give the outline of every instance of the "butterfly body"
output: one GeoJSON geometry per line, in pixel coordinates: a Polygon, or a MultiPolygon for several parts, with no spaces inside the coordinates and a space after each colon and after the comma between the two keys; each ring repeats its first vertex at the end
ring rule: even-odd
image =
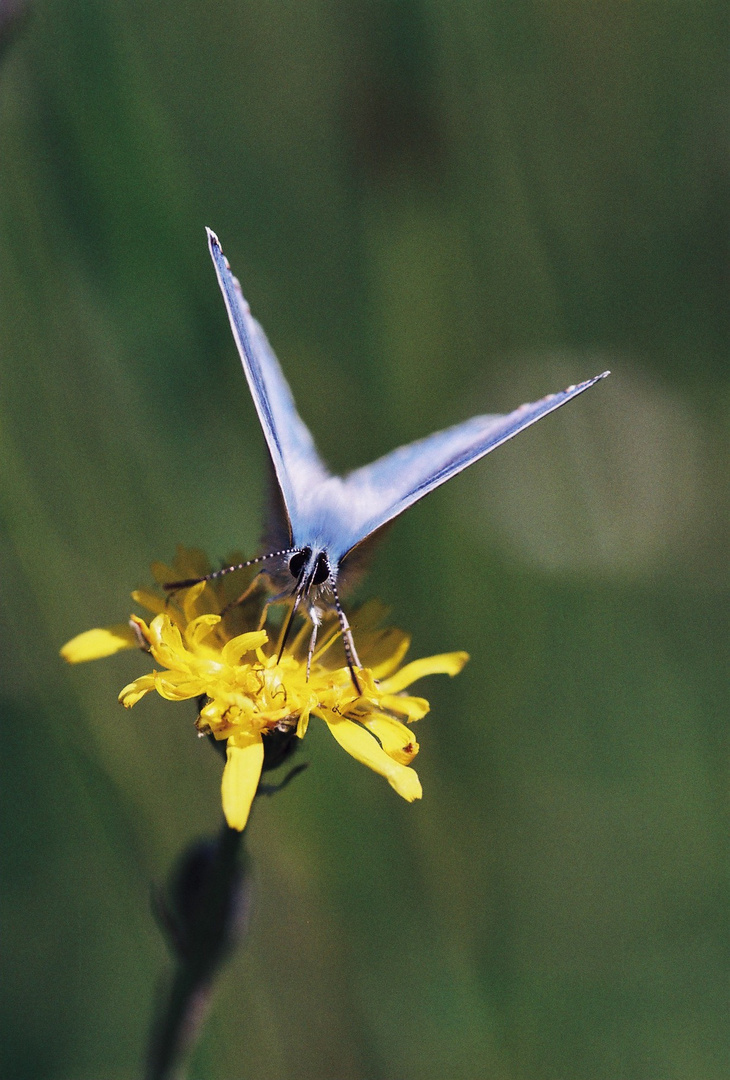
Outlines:
{"type": "MultiPolygon", "coordinates": [[[[339,617],[353,681],[358,686],[355,670],[359,663],[347,620],[339,601],[337,585],[355,567],[369,542],[408,507],[492,450],[605,377],[608,372],[556,394],[522,406],[508,415],[481,415],[397,449],[343,477],[332,475],[318,454],[312,435],[298,414],[291,391],[263,330],[252,315],[213,231],[207,230],[209,247],[236,343],[269,451],[275,484],[267,536],[275,540],[275,550],[250,562],[262,563],[276,593],[274,600],[294,597],[282,641],[297,609],[302,605],[313,624],[312,651],[323,608],[334,607],[339,617]]],[[[208,576],[214,577],[236,568],[229,567],[208,576]]],[[[176,582],[172,588],[190,583],[176,582]]]]}

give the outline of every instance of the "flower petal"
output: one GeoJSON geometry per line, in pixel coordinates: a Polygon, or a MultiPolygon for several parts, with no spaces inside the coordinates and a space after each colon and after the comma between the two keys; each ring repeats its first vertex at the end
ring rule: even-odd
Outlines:
{"type": "Polygon", "coordinates": [[[178,701],[187,700],[194,697],[198,697],[206,693],[206,684],[204,680],[191,677],[187,672],[177,671],[158,672],[154,677],[154,687],[165,700],[178,701]]]}
{"type": "Polygon", "coordinates": [[[380,707],[405,717],[409,723],[422,719],[430,710],[429,702],[423,698],[405,695],[387,694],[381,694],[378,703],[380,707]]]}
{"type": "Polygon", "coordinates": [[[361,723],[376,736],[385,751],[390,757],[404,765],[409,765],[419,750],[419,746],[408,727],[392,717],[382,714],[372,714],[361,719],[361,723]]]}
{"type": "Polygon", "coordinates": [[[366,601],[350,615],[350,625],[353,633],[359,636],[364,634],[366,635],[376,630],[390,613],[390,608],[376,597],[366,601]]]}
{"type": "Polygon", "coordinates": [[[210,570],[210,565],[204,553],[198,549],[188,548],[178,544],[175,558],[171,567],[160,561],[156,561],[151,564],[151,571],[156,581],[162,585],[178,580],[204,577],[210,570]]]}
{"type": "Polygon", "coordinates": [[[174,581],[182,579],[184,575],[160,560],[156,560],[151,563],[150,570],[156,582],[163,586],[174,581]]]}
{"type": "Polygon", "coordinates": [[[216,614],[203,614],[193,619],[187,626],[185,632],[185,636],[188,647],[194,649],[202,643],[211,633],[213,628],[221,622],[221,616],[216,614]]]}
{"type": "Polygon", "coordinates": [[[183,545],[177,545],[173,566],[176,573],[177,579],[185,578],[202,577],[211,571],[211,566],[205,552],[197,548],[188,548],[183,545]]]}
{"type": "Polygon", "coordinates": [[[410,636],[395,628],[384,631],[371,648],[369,645],[365,654],[367,666],[371,668],[374,678],[378,680],[386,678],[397,669],[409,649],[411,641],[410,636]]]}
{"type": "Polygon", "coordinates": [[[264,750],[262,738],[259,733],[245,733],[229,739],[227,746],[227,758],[221,785],[223,809],[229,827],[241,831],[245,827],[260,778],[263,762],[264,750]]]}
{"type": "Polygon", "coordinates": [[[397,793],[409,802],[422,797],[421,784],[414,770],[397,762],[386,753],[372,734],[363,727],[328,710],[318,710],[338,743],[352,756],[386,778],[397,793]]]}
{"type": "Polygon", "coordinates": [[[244,654],[262,647],[268,640],[268,633],[264,630],[248,632],[233,638],[225,644],[222,650],[221,657],[224,664],[234,666],[239,664],[244,654]]]}
{"type": "Polygon", "coordinates": [[[139,639],[128,623],[120,623],[104,628],[95,628],[79,634],[64,645],[60,652],[63,659],[70,663],[77,663],[112,655],[120,651],[132,648],[139,647],[139,639]]]}
{"type": "Polygon", "coordinates": [[[202,613],[199,608],[199,601],[207,586],[207,582],[201,581],[185,590],[181,593],[183,613],[187,623],[193,622],[197,615],[203,613],[208,609],[204,608],[202,613]]]}
{"type": "Polygon", "coordinates": [[[308,727],[311,711],[309,708],[304,708],[299,717],[296,730],[296,734],[298,738],[302,739],[305,735],[308,727]]]}
{"type": "Polygon", "coordinates": [[[161,664],[171,669],[187,667],[187,661],[191,657],[185,648],[180,630],[177,626],[173,624],[167,614],[163,613],[154,617],[150,625],[150,643],[152,652],[156,660],[161,664]]]}
{"type": "Polygon", "coordinates": [[[446,674],[453,676],[459,673],[469,659],[469,654],[462,651],[422,658],[412,661],[389,678],[380,683],[380,687],[383,692],[390,694],[397,693],[418,679],[428,675],[437,674],[446,674]]]}
{"type": "Polygon", "coordinates": [[[131,594],[132,599],[138,604],[154,614],[158,614],[165,611],[169,610],[169,598],[165,598],[147,588],[141,588],[133,591],[131,594]]]}
{"type": "Polygon", "coordinates": [[[128,708],[133,706],[147,693],[155,688],[155,673],[143,676],[124,687],[118,696],[119,702],[128,708]]]}

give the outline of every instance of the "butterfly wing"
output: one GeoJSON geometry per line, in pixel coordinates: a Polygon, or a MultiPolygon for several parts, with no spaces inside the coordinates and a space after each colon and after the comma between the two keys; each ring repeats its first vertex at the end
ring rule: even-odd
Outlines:
{"type": "Polygon", "coordinates": [[[259,323],[253,318],[238,281],[232,273],[215,234],[207,228],[210,252],[246,377],[264,434],[289,521],[289,531],[295,543],[303,545],[310,540],[306,535],[306,506],[310,496],[330,475],[318,454],[311,434],[297,412],[293,397],[277,359],[259,323]]]}
{"type": "Polygon", "coordinates": [[[331,475],[319,457],[311,433],[298,415],[291,391],[262,329],[252,315],[213,231],[207,230],[210,250],[245,374],[265,437],[279,490],[287,517],[290,537],[297,546],[316,546],[326,550],[334,566],[376,532],[425,495],[504,442],[592,386],[609,372],[506,414],[480,416],[400,448],[341,479],[331,475]]]}
{"type": "Polygon", "coordinates": [[[342,541],[348,546],[338,553],[340,558],[414,503],[480,458],[586,390],[610,373],[605,373],[534,403],[525,404],[509,414],[479,416],[397,449],[372,463],[351,473],[344,479],[345,501],[349,508],[347,535],[342,541]]]}

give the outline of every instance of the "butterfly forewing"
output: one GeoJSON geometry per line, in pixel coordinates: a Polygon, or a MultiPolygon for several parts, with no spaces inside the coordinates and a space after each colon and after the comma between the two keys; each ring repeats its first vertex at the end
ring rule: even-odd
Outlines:
{"type": "Polygon", "coordinates": [[[544,398],[538,402],[525,404],[509,414],[479,416],[392,451],[376,461],[349,474],[344,480],[346,501],[349,506],[347,548],[341,554],[390,521],[427,494],[496,448],[590,387],[609,373],[605,372],[595,378],[544,398]]]}
{"type": "Polygon", "coordinates": [[[310,538],[301,535],[301,519],[305,512],[309,493],[329,475],[317,452],[311,433],[298,415],[291,391],[263,330],[251,314],[238,282],[232,273],[215,234],[207,229],[210,251],[244,370],[263,431],[289,519],[294,543],[305,545],[310,538]]]}

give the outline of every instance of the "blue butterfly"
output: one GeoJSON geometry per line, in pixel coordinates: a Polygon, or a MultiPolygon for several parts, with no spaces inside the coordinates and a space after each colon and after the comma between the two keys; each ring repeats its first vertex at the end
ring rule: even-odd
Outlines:
{"type": "Polygon", "coordinates": [[[271,602],[294,596],[280,644],[281,648],[301,602],[313,626],[309,654],[311,660],[324,609],[335,607],[341,626],[347,661],[356,689],[360,692],[356,671],[361,665],[337,588],[361,563],[371,540],[403,511],[481,457],[604,378],[609,371],[505,415],[481,415],[400,448],[341,478],[330,473],[318,454],[311,433],[298,415],[292,393],[261,326],[252,315],[214,233],[207,229],[209,247],[239,353],[269,451],[275,482],[267,537],[276,549],[245,563],[215,571],[204,578],[171,583],[167,589],[177,589],[264,561],[271,564],[266,570],[277,592],[271,602]]]}

